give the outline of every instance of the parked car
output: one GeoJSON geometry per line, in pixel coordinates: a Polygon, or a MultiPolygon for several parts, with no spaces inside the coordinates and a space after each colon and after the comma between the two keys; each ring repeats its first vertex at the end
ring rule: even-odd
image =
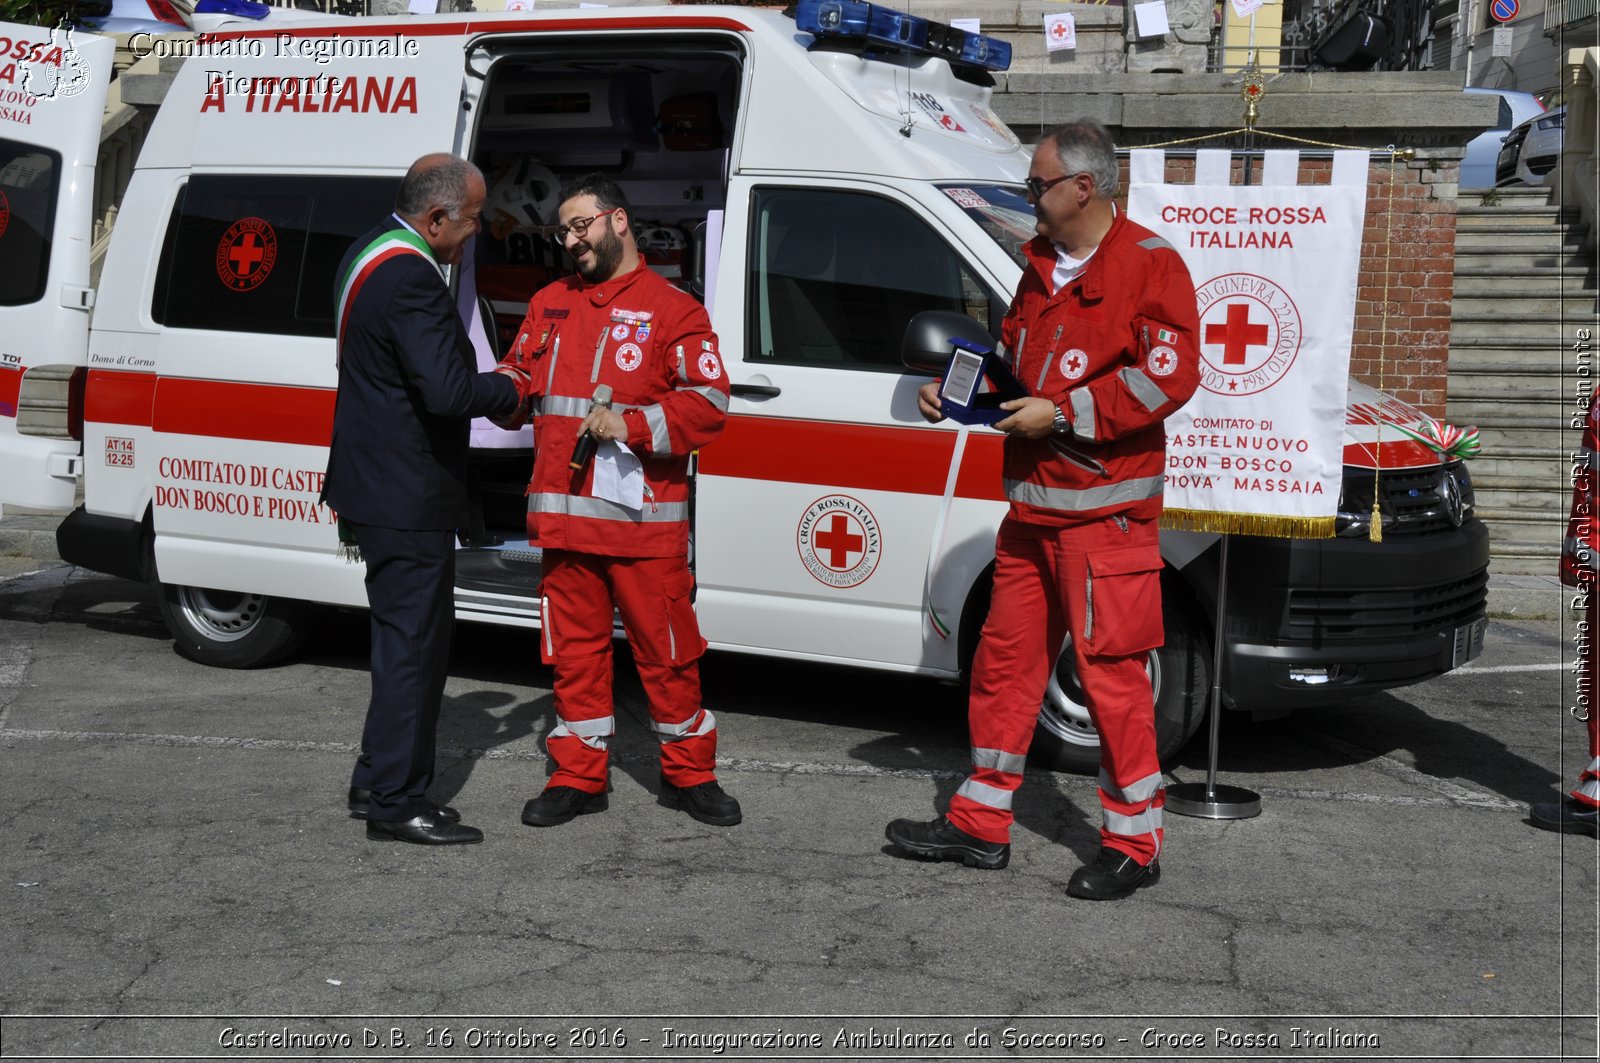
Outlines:
{"type": "Polygon", "coordinates": [[[1468,93],[1494,95],[1499,98],[1498,116],[1495,125],[1469,142],[1460,169],[1459,188],[1488,189],[1496,186],[1496,163],[1503,141],[1514,127],[1545,112],[1545,106],[1531,93],[1510,90],[1470,87],[1463,90],[1468,93]]]}
{"type": "Polygon", "coordinates": [[[1516,126],[1505,138],[1497,158],[1495,174],[1496,187],[1519,184],[1537,186],[1547,185],[1558,164],[1563,142],[1565,107],[1559,107],[1542,115],[1536,116],[1516,126]]]}

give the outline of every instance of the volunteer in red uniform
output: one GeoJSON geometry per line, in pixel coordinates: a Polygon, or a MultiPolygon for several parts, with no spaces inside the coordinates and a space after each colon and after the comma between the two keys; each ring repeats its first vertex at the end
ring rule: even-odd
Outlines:
{"type": "MultiPolygon", "coordinates": [[[[1002,350],[1033,395],[1005,403],[1004,479],[1011,508],[998,533],[992,603],[973,665],[969,719],[974,767],[944,815],[928,823],[896,819],[885,832],[892,845],[915,856],[993,869],[1009,863],[1012,807],[1054,659],[1069,634],[1077,670],[1101,744],[1100,797],[1104,815],[1099,858],[1073,875],[1067,892],[1087,900],[1119,898],[1158,880],[1164,794],[1157,756],[1152,691],[1144,666],[1149,652],[1163,643],[1157,521],[1161,510],[1165,450],[1163,419],[1186,403],[1198,383],[1197,314],[1194,286],[1179,254],[1165,241],[1124,217],[1113,204],[1119,176],[1113,145],[1103,125],[1085,120],[1049,132],[1032,159],[1027,184],[1039,235],[1026,246],[1027,266],[1002,327],[1002,350]]],[[[919,392],[920,410],[930,422],[942,419],[937,383],[919,392]]]]}
{"type": "Polygon", "coordinates": [[[535,294],[507,362],[526,369],[532,379],[520,412],[535,420],[536,452],[528,500],[529,539],[544,549],[541,651],[554,670],[555,725],[546,742],[556,769],[544,792],[526,803],[521,819],[531,826],[553,826],[608,807],[608,740],[614,729],[611,644],[614,608],[620,612],[661,745],[661,796],[703,823],[732,826],[741,820],[740,804],[715,781],[716,721],[701,704],[697,661],[705,649],[692,604],[693,579],[687,567],[690,453],[716,438],[726,420],[728,381],[705,309],[645,266],[631,229],[631,208],[617,184],[593,174],[561,190],[557,238],[576,263],[577,275],[552,283],[535,294]],[[570,467],[580,436],[592,436],[598,448],[578,472],[570,467]],[[643,488],[628,489],[630,453],[641,467],[643,488]],[[602,384],[612,390],[609,409],[592,401],[602,384]]]}
{"type": "Polygon", "coordinates": [[[1579,776],[1577,787],[1562,802],[1536,803],[1530,808],[1530,821],[1539,828],[1564,833],[1585,833],[1600,838],[1600,705],[1596,705],[1600,687],[1596,672],[1600,667],[1600,588],[1596,582],[1600,567],[1600,514],[1596,511],[1599,476],[1596,454],[1600,447],[1600,395],[1590,405],[1582,447],[1575,461],[1574,492],[1561,565],[1562,583],[1578,588],[1586,601],[1587,628],[1579,642],[1580,654],[1577,703],[1572,713],[1586,721],[1590,762],[1579,776]]]}

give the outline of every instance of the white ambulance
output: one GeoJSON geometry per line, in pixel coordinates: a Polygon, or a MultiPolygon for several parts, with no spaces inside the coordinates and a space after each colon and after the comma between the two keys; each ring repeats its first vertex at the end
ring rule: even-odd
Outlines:
{"type": "MultiPolygon", "coordinates": [[[[998,434],[921,420],[899,349],[908,318],[922,310],[960,311],[995,332],[1019,274],[1018,247],[1034,230],[1022,186],[1030,154],[990,108],[992,73],[1009,59],[1006,44],[852,0],[803,0],[797,12],[696,6],[370,20],[223,35],[181,67],[131,177],[98,284],[89,281],[89,194],[111,43],[78,36],[75,56],[41,54],[48,31],[1,26],[7,66],[0,68],[0,502],[66,509],[81,479],[85,502],[59,528],[60,555],[80,566],[155,583],[180,652],[208,664],[246,668],[282,658],[308,637],[318,606],[364,607],[362,571],[337,556],[334,518],[318,501],[334,403],[333,272],[349,241],[387,213],[400,174],[422,152],[448,148],[477,161],[494,184],[473,267],[452,278],[488,365],[534,289],[564,268],[547,235],[558,180],[599,169],[628,189],[650,263],[708,304],[733,384],[725,434],[697,457],[692,548],[703,632],[714,648],[953,678],[961,676],[986,610],[995,531],[1003,512],[998,434]],[[18,434],[16,414],[22,376],[41,366],[75,366],[70,441],[18,434]]],[[[1223,662],[1230,707],[1273,712],[1425,679],[1454,667],[1481,646],[1488,544],[1460,464],[1386,445],[1384,486],[1385,543],[1366,542],[1372,487],[1369,435],[1352,422],[1342,536],[1325,542],[1235,539],[1223,662]]],[[[474,515],[458,555],[457,615],[464,620],[536,627],[540,557],[522,534],[529,438],[480,430],[474,515]]],[[[1167,646],[1153,654],[1162,753],[1172,754],[1200,724],[1208,695],[1218,552],[1214,537],[1165,536],[1167,646]]],[[[1041,749],[1051,764],[1092,770],[1098,743],[1067,665],[1060,667],[1041,716],[1041,749]]],[[[1352,393],[1359,411],[1382,411],[1379,397],[1352,393]]]]}

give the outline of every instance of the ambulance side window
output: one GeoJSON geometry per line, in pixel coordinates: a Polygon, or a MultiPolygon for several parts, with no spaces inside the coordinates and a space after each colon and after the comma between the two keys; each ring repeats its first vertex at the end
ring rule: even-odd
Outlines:
{"type": "Polygon", "coordinates": [[[43,296],[47,280],[54,227],[54,214],[60,170],[60,155],[37,147],[0,138],[0,305],[15,306],[36,302],[43,296]]]}
{"type": "Polygon", "coordinates": [[[915,213],[893,200],[865,193],[822,189],[768,188],[755,190],[752,206],[747,361],[811,365],[901,373],[900,344],[906,324],[915,313],[932,309],[966,312],[996,335],[1006,303],[973,274],[959,254],[915,213]]]}
{"type": "Polygon", "coordinates": [[[398,178],[267,175],[194,175],[181,193],[169,225],[152,301],[152,318],[168,327],[332,337],[335,273],[342,257],[354,239],[384,219],[392,209],[398,178]]]}

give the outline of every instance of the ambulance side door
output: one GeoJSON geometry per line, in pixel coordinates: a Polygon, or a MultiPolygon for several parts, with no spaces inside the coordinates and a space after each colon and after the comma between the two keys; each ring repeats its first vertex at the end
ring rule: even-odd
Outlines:
{"type": "Polygon", "coordinates": [[[901,337],[913,313],[933,309],[972,313],[997,328],[1006,303],[975,271],[948,230],[900,189],[873,183],[741,178],[731,181],[714,316],[732,385],[728,425],[720,438],[700,453],[696,493],[697,607],[707,639],[717,645],[790,656],[912,668],[950,668],[954,649],[928,645],[925,597],[930,552],[945,509],[960,435],[951,424],[928,425],[917,411],[916,390],[927,379],[906,373],[900,363],[901,337]]]}
{"type": "Polygon", "coordinates": [[[94,172],[115,45],[111,39],[73,31],[0,23],[0,212],[0,503],[54,509],[71,507],[81,466],[77,440],[23,434],[18,409],[26,373],[44,366],[81,368],[86,362],[91,305],[90,252],[93,241],[94,172]]]}

